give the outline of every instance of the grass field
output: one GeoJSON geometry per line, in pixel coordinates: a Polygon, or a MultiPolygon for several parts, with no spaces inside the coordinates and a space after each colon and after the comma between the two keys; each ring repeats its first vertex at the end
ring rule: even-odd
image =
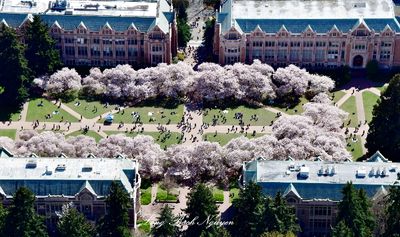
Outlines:
{"type": "Polygon", "coordinates": [[[217,188],[213,188],[212,192],[214,200],[216,201],[214,202],[224,202],[224,199],[223,190],[217,188]]]}
{"type": "Polygon", "coordinates": [[[240,189],[238,188],[233,188],[229,190],[230,194],[230,202],[231,202],[239,197],[239,193],[240,189]]]}
{"type": "Polygon", "coordinates": [[[151,203],[151,192],[152,188],[151,186],[146,189],[141,189],[140,192],[141,190],[140,201],[141,205],[147,205],[151,203]]]}
{"type": "Polygon", "coordinates": [[[333,98],[333,100],[336,104],[346,93],[344,91],[340,90],[341,91],[336,91],[329,93],[331,99],[333,97],[331,96],[335,96],[333,98]]]}
{"type": "Polygon", "coordinates": [[[350,96],[340,107],[340,108],[349,113],[348,118],[345,122],[345,126],[354,127],[356,127],[357,126],[359,122],[358,121],[357,113],[355,96],[350,96]],[[349,123],[350,120],[350,125],[349,123]]]}
{"type": "MultiPolygon", "coordinates": [[[[222,134],[220,133],[215,136],[214,137],[215,133],[207,133],[203,135],[203,140],[206,140],[212,142],[218,142],[221,146],[225,145],[231,140],[235,138],[237,138],[241,136],[245,136],[245,134],[239,133],[230,133],[228,134],[224,133],[222,134]]],[[[252,132],[249,132],[247,136],[246,137],[250,139],[260,137],[267,134],[261,134],[259,133],[254,136],[252,136],[252,132]]]]}
{"type": "Polygon", "coordinates": [[[0,132],[0,137],[8,137],[14,140],[16,137],[16,129],[1,129],[0,132]]]}
{"type": "Polygon", "coordinates": [[[66,104],[69,107],[75,111],[80,114],[85,118],[90,119],[97,117],[114,109],[116,105],[110,105],[106,108],[105,109],[105,104],[103,104],[98,101],[89,102],[85,100],[84,100],[77,99],[73,101],[66,104]],[[78,102],[80,103],[78,106],[78,102]]]}
{"type": "Polygon", "coordinates": [[[288,108],[274,107],[275,108],[285,113],[290,115],[299,114],[303,112],[304,111],[302,106],[306,103],[310,102],[304,97],[301,97],[299,103],[296,105],[292,107],[288,108]]]}
{"type": "Polygon", "coordinates": [[[173,190],[169,193],[167,193],[167,191],[163,189],[159,186],[158,187],[156,196],[156,200],[160,202],[167,201],[177,201],[178,199],[178,195],[174,193],[176,192],[173,190]]]}
{"type": "Polygon", "coordinates": [[[28,111],[26,120],[29,121],[34,121],[38,120],[44,122],[60,122],[63,117],[63,121],[76,122],[79,120],[70,114],[63,110],[64,109],[59,108],[51,102],[45,99],[35,99],[30,101],[28,107],[28,111]],[[45,116],[48,115],[49,113],[52,117],[50,119],[46,119],[45,116]],[[42,106],[38,106],[42,103],[42,106]]]}
{"type": "Polygon", "coordinates": [[[374,105],[376,104],[379,98],[379,96],[373,93],[368,91],[364,91],[362,94],[364,107],[365,117],[368,122],[370,122],[372,119],[372,113],[374,105]]]}
{"type": "MultiPolygon", "coordinates": [[[[145,124],[168,124],[168,123],[172,124],[176,124],[180,122],[183,116],[183,111],[184,109],[182,104],[173,109],[156,107],[133,107],[125,108],[124,111],[114,114],[114,123],[119,123],[121,122],[130,124],[135,122],[137,118],[133,118],[133,113],[136,112],[140,115],[141,121],[145,124]]],[[[98,122],[104,123],[104,119],[103,119],[98,122]]]]}
{"type": "Polygon", "coordinates": [[[123,134],[129,137],[134,137],[138,135],[148,135],[154,138],[155,142],[161,146],[161,148],[163,148],[180,143],[181,134],[176,132],[171,132],[169,136],[166,132],[162,134],[158,132],[146,132],[140,133],[136,132],[132,133],[126,133],[119,131],[106,131],[104,132],[108,135],[119,134],[123,134]]]}
{"type": "Polygon", "coordinates": [[[90,130],[86,133],[81,132],[83,131],[76,131],[66,135],[66,137],[76,136],[83,135],[91,137],[95,139],[97,143],[98,142],[104,137],[101,136],[96,132],[90,130]]]}
{"type": "Polygon", "coordinates": [[[358,136],[357,135],[357,139],[355,142],[351,139],[347,139],[346,142],[347,142],[347,146],[346,147],[348,151],[352,154],[353,158],[354,162],[355,161],[359,158],[364,155],[362,151],[362,147],[361,138],[358,136]]]}
{"type": "Polygon", "coordinates": [[[138,228],[139,230],[145,233],[149,234],[151,231],[151,226],[150,222],[144,220],[140,220],[137,222],[138,228]]]}
{"type": "Polygon", "coordinates": [[[218,109],[206,109],[203,115],[203,122],[208,123],[211,125],[213,124],[213,119],[216,118],[216,125],[239,125],[240,121],[239,119],[235,119],[235,113],[243,113],[243,122],[246,126],[247,124],[261,126],[270,125],[272,121],[276,120],[276,114],[267,110],[264,108],[251,108],[244,106],[239,106],[234,108],[218,109]],[[259,120],[251,120],[251,115],[256,115],[259,120]],[[227,121],[224,123],[223,118],[227,121]]]}

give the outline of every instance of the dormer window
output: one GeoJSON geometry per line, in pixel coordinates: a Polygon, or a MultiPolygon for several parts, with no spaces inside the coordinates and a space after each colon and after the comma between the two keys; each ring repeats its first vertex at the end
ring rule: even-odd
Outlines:
{"type": "Polygon", "coordinates": [[[367,36],[367,34],[365,30],[357,30],[356,32],[356,36],[367,36]]]}

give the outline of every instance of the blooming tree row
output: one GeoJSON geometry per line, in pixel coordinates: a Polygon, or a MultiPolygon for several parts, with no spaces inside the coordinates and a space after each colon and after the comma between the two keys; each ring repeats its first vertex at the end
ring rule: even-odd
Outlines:
{"type": "Polygon", "coordinates": [[[231,140],[226,146],[220,146],[219,144],[205,141],[191,144],[180,144],[170,147],[165,151],[149,136],[139,135],[133,138],[127,137],[122,134],[109,136],[96,143],[94,139],[83,135],[66,138],[59,133],[47,132],[25,131],[20,133],[20,139],[15,142],[8,138],[0,137],[0,145],[5,147],[15,154],[28,155],[32,152],[40,156],[46,156],[53,157],[63,153],[71,157],[85,157],[91,153],[99,157],[114,157],[118,152],[129,158],[135,158],[140,162],[141,172],[144,177],[159,177],[165,173],[175,176],[181,180],[191,181],[204,180],[224,181],[236,176],[243,162],[260,157],[277,160],[284,160],[289,157],[300,160],[305,159],[314,160],[317,156],[324,160],[335,161],[347,159],[351,157],[346,148],[346,143],[340,128],[347,115],[347,113],[334,106],[326,95],[318,95],[314,98],[318,101],[304,104],[304,111],[301,115],[287,116],[280,117],[274,124],[272,128],[272,134],[252,139],[241,137],[231,140]]]}
{"type": "Polygon", "coordinates": [[[107,99],[135,103],[151,98],[162,96],[172,98],[178,98],[187,97],[196,102],[207,101],[215,101],[234,98],[238,100],[262,102],[267,99],[284,98],[288,95],[298,97],[308,93],[313,95],[333,89],[334,83],[331,79],[325,76],[310,74],[305,70],[292,65],[285,68],[280,68],[276,71],[268,65],[256,60],[250,65],[238,63],[232,65],[222,66],[212,63],[202,63],[195,72],[188,64],[181,62],[169,65],[163,64],[153,67],[137,70],[128,65],[122,65],[102,71],[97,68],[92,68],[88,76],[83,78],[73,69],[64,68],[49,77],[35,78],[34,83],[45,91],[53,98],[65,93],[69,94],[73,91],[81,90],[82,94],[91,97],[103,96],[107,99]]]}

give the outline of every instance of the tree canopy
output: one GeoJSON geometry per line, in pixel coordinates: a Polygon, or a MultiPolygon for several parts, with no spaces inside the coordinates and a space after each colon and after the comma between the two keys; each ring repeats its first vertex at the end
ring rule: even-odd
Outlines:
{"type": "Polygon", "coordinates": [[[20,187],[14,195],[12,202],[12,206],[9,208],[5,223],[5,227],[4,232],[6,237],[48,237],[47,230],[44,223],[44,219],[36,214],[34,207],[35,197],[33,193],[28,189],[24,187],[20,187]]]}
{"type": "Polygon", "coordinates": [[[389,159],[395,162],[400,160],[398,155],[400,151],[400,120],[398,119],[400,115],[400,74],[397,74],[391,79],[387,88],[381,95],[381,96],[373,110],[373,118],[369,125],[368,135],[366,139],[366,146],[369,154],[372,154],[379,150],[381,153],[389,159]]]}
{"type": "Polygon", "coordinates": [[[57,224],[58,237],[92,237],[94,232],[93,228],[89,222],[88,222],[83,214],[78,212],[73,206],[64,206],[62,215],[59,220],[57,224]]]}
{"type": "Polygon", "coordinates": [[[47,25],[42,21],[39,15],[34,15],[33,20],[26,28],[24,33],[24,37],[27,47],[25,53],[26,58],[28,61],[29,68],[32,70],[34,76],[41,76],[45,74],[52,73],[61,66],[61,62],[60,55],[58,51],[55,47],[55,42],[49,33],[49,29],[47,25]]]}
{"type": "Polygon", "coordinates": [[[128,194],[119,183],[113,181],[110,187],[110,192],[106,200],[107,207],[108,207],[106,215],[100,219],[98,227],[98,234],[102,237],[130,237],[131,235],[128,226],[129,217],[128,213],[128,209],[131,205],[129,201],[129,197],[128,194]]]}
{"type": "Polygon", "coordinates": [[[400,207],[400,187],[398,186],[394,186],[390,188],[390,191],[387,200],[385,214],[386,212],[386,227],[384,235],[386,237],[392,237],[396,236],[399,237],[400,235],[400,211],[399,213],[400,207]]]}
{"type": "Polygon", "coordinates": [[[172,209],[167,205],[161,209],[161,211],[159,217],[158,217],[155,225],[152,229],[152,234],[156,237],[174,237],[179,235],[179,229],[177,225],[177,219],[172,212],[172,209]]]}

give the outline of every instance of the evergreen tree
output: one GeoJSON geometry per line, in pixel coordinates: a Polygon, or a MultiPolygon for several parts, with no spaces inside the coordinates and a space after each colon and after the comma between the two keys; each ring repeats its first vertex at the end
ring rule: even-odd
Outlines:
{"type": "Polygon", "coordinates": [[[271,231],[273,232],[266,232],[261,235],[261,237],[296,237],[296,235],[291,232],[284,233],[280,233],[276,231],[271,231]]]}
{"type": "Polygon", "coordinates": [[[332,235],[332,237],[354,237],[354,235],[350,228],[343,222],[345,221],[340,221],[335,227],[333,230],[332,235]]]}
{"type": "Polygon", "coordinates": [[[204,60],[208,62],[212,62],[214,61],[213,52],[213,44],[214,32],[215,22],[215,18],[211,18],[213,19],[208,19],[205,23],[205,29],[203,37],[203,43],[202,48],[204,52],[204,60]]]}
{"type": "Polygon", "coordinates": [[[13,198],[12,203],[5,221],[5,236],[10,237],[44,237],[48,236],[44,222],[43,218],[39,216],[35,213],[34,207],[35,197],[33,193],[29,189],[22,187],[18,189],[13,198]]]}
{"type": "Polygon", "coordinates": [[[277,223],[277,229],[268,229],[284,233],[291,232],[295,233],[299,231],[300,229],[299,225],[297,223],[297,218],[295,215],[295,211],[292,206],[287,205],[287,204],[280,192],[278,192],[274,200],[273,204],[273,208],[269,208],[265,210],[269,211],[267,210],[273,210],[273,216],[277,219],[273,221],[273,223],[277,223]]]}
{"type": "Polygon", "coordinates": [[[106,200],[107,208],[107,212],[105,216],[99,221],[98,232],[101,237],[130,237],[130,231],[128,227],[129,218],[128,211],[129,206],[130,208],[129,195],[118,182],[113,182],[110,187],[110,191],[109,195],[106,200]]]}
{"type": "Polygon", "coordinates": [[[49,33],[49,29],[47,25],[42,21],[39,15],[34,15],[33,22],[29,24],[24,33],[25,38],[25,42],[27,46],[26,50],[25,55],[28,61],[29,68],[33,71],[34,76],[38,77],[46,74],[55,72],[61,65],[60,56],[59,52],[55,47],[55,41],[51,37],[49,33]]]}
{"type": "Polygon", "coordinates": [[[218,221],[218,209],[214,201],[211,189],[203,184],[197,184],[191,191],[188,195],[187,208],[184,210],[186,214],[185,219],[188,222],[192,222],[194,223],[189,225],[185,233],[186,236],[191,237],[201,236],[208,237],[214,236],[216,237],[221,235],[224,231],[215,225],[208,225],[214,221],[218,221]]]}
{"type": "Polygon", "coordinates": [[[6,219],[7,215],[7,211],[0,202],[0,237],[4,236],[5,224],[6,219]]]}
{"type": "Polygon", "coordinates": [[[400,211],[399,213],[400,207],[400,187],[398,186],[392,186],[390,190],[388,197],[386,211],[387,220],[386,223],[386,229],[384,235],[385,237],[400,236],[400,211]]]}
{"type": "Polygon", "coordinates": [[[177,20],[177,24],[178,42],[178,46],[181,47],[186,47],[188,42],[190,41],[191,34],[190,29],[190,27],[185,20],[178,18],[177,20]]]}
{"type": "Polygon", "coordinates": [[[2,113],[13,110],[18,109],[27,97],[28,95],[27,88],[30,71],[28,67],[28,64],[24,56],[24,48],[18,39],[15,30],[5,26],[3,23],[0,27],[0,69],[0,86],[1,90],[0,97],[0,106],[2,109],[2,113]]]}
{"type": "MultiPolygon", "coordinates": [[[[371,236],[373,232],[374,224],[373,217],[370,209],[370,205],[369,201],[366,196],[364,191],[356,191],[352,183],[350,182],[345,185],[342,191],[343,197],[338,206],[339,211],[337,219],[337,223],[343,222],[351,231],[354,237],[367,237],[371,236]]],[[[343,230],[342,226],[338,229],[343,230]]]]}
{"type": "Polygon", "coordinates": [[[79,213],[74,207],[70,207],[63,211],[64,212],[57,225],[57,228],[59,235],[57,236],[62,237],[89,237],[93,236],[93,229],[89,222],[86,219],[83,214],[79,213]]]}
{"type": "Polygon", "coordinates": [[[177,221],[177,218],[173,215],[172,210],[169,206],[166,205],[162,210],[161,209],[160,215],[157,220],[157,224],[154,226],[152,230],[152,234],[156,237],[171,237],[178,236],[179,232],[176,221],[177,221]]]}
{"type": "Polygon", "coordinates": [[[263,220],[264,210],[265,206],[265,202],[261,187],[251,181],[244,189],[240,190],[239,197],[233,201],[233,206],[235,209],[235,214],[233,220],[234,224],[232,234],[235,236],[258,236],[263,233],[265,228],[264,224],[266,220],[263,220]]]}
{"type": "Polygon", "coordinates": [[[378,150],[384,154],[388,158],[393,161],[400,161],[398,154],[400,153],[400,120],[398,119],[400,116],[400,74],[397,74],[391,79],[387,88],[382,94],[378,102],[374,107],[372,120],[369,125],[370,126],[367,138],[366,148],[367,148],[370,154],[372,154],[378,150]]]}

